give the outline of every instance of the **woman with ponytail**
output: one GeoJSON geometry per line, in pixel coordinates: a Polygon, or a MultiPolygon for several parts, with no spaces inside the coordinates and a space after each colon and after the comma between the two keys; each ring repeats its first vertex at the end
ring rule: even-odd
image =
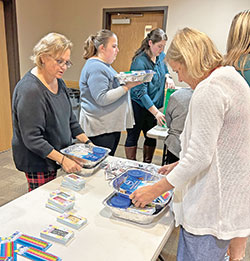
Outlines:
{"type": "Polygon", "coordinates": [[[119,142],[121,132],[129,128],[133,127],[134,121],[131,103],[128,90],[141,83],[140,82],[134,83],[129,82],[121,86],[119,82],[115,77],[117,73],[111,66],[117,55],[119,50],[117,36],[112,32],[108,30],[102,30],[93,35],[89,36],[84,45],[83,59],[87,60],[82,70],[79,83],[80,87],[81,106],[80,119],[80,123],[85,132],[93,143],[98,146],[106,147],[111,149],[110,155],[114,155],[114,154],[119,142]]]}
{"type": "Polygon", "coordinates": [[[153,70],[155,73],[151,82],[139,85],[131,90],[131,97],[135,120],[135,127],[127,129],[127,137],[125,147],[126,157],[129,159],[136,160],[137,144],[141,131],[143,131],[145,139],[143,150],[143,161],[149,163],[152,161],[153,156],[156,145],[156,140],[154,139],[148,138],[146,134],[149,129],[153,128],[156,124],[163,125],[165,122],[165,115],[158,110],[163,106],[165,85],[165,74],[169,72],[164,62],[164,56],[165,58],[164,50],[167,39],[166,33],[162,29],[159,28],[152,30],[142,42],[140,48],[136,51],[134,56],[132,59],[131,70],[153,70]]]}

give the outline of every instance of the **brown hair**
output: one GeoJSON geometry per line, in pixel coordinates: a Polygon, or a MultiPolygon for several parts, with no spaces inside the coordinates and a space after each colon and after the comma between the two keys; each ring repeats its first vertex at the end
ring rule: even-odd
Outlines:
{"type": "Polygon", "coordinates": [[[167,41],[168,38],[166,34],[162,29],[158,28],[157,28],[148,33],[146,38],[142,41],[140,48],[136,51],[132,59],[133,60],[139,55],[143,52],[146,51],[150,51],[149,40],[151,40],[153,44],[157,43],[163,40],[167,41]]]}
{"type": "Polygon", "coordinates": [[[104,47],[106,46],[110,38],[115,35],[114,33],[109,30],[105,29],[104,29],[97,32],[96,35],[90,35],[84,43],[83,50],[83,58],[86,60],[95,55],[98,53],[98,49],[100,45],[104,45],[104,47]]]}

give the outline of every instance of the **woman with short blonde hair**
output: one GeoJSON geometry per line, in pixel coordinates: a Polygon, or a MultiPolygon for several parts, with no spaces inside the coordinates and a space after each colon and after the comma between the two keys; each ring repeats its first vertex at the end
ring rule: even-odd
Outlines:
{"type": "Polygon", "coordinates": [[[167,53],[166,61],[173,60],[186,65],[186,67],[190,76],[195,79],[199,79],[203,77],[213,69],[221,65],[222,61],[222,56],[212,42],[210,38],[205,34],[196,30],[188,28],[184,28],[182,31],[182,34],[177,34],[171,43],[167,53]],[[194,56],[194,50],[196,51],[194,56]]]}
{"type": "Polygon", "coordinates": [[[18,170],[25,172],[30,191],[48,182],[56,177],[58,168],[62,167],[67,173],[80,171],[82,167],[62,154],[60,150],[72,144],[72,138],[76,138],[81,142],[86,143],[90,142],[80,126],[74,114],[64,81],[61,79],[64,73],[72,64],[70,59],[72,44],[65,36],[57,33],[50,33],[40,39],[33,50],[33,54],[31,58],[36,66],[28,71],[20,81],[16,85],[13,95],[12,107],[13,129],[12,149],[15,164],[18,170]]]}
{"type": "Polygon", "coordinates": [[[143,207],[165,192],[174,188],[173,210],[175,215],[175,222],[176,226],[180,225],[180,230],[177,261],[187,261],[210,260],[223,261],[231,239],[238,237],[247,237],[250,233],[250,222],[246,217],[250,217],[250,195],[249,191],[250,183],[249,173],[250,165],[250,93],[248,85],[241,75],[231,66],[220,66],[222,57],[208,36],[194,29],[186,28],[177,32],[170,46],[166,55],[168,63],[177,74],[180,82],[184,80],[194,91],[190,103],[184,129],[181,135],[181,150],[179,162],[164,166],[158,172],[167,176],[153,185],[140,188],[131,194],[132,203],[137,207],[143,207]]]}
{"type": "Polygon", "coordinates": [[[71,41],[64,36],[64,35],[56,33],[50,33],[44,37],[37,43],[33,49],[33,55],[30,57],[34,64],[40,68],[42,67],[42,62],[41,57],[46,54],[48,55],[52,55],[54,57],[58,57],[67,50],[71,50],[73,45],[71,41]]]}

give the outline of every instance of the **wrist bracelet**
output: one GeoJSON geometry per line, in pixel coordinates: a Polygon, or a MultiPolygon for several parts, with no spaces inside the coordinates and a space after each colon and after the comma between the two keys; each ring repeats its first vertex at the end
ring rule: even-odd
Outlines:
{"type": "Polygon", "coordinates": [[[64,154],[60,165],[62,166],[65,156],[64,154]]]}
{"type": "Polygon", "coordinates": [[[158,110],[157,112],[154,116],[155,118],[156,116],[159,112],[158,110]]]}
{"type": "Polygon", "coordinates": [[[89,139],[84,143],[87,144],[91,143],[91,139],[90,141],[89,139]]]}

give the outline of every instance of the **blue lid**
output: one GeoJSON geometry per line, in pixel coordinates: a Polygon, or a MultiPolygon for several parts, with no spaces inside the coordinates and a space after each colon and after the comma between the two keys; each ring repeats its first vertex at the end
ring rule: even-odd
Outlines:
{"type": "Polygon", "coordinates": [[[133,177],[138,178],[145,177],[145,173],[141,170],[137,169],[139,170],[135,169],[131,169],[133,170],[129,170],[128,169],[127,174],[133,177]]]}
{"type": "Polygon", "coordinates": [[[93,147],[92,150],[94,154],[105,154],[106,152],[107,151],[103,148],[97,147],[93,147]]]}
{"type": "Polygon", "coordinates": [[[128,208],[131,204],[131,200],[127,197],[122,196],[121,194],[116,194],[118,195],[113,196],[110,201],[111,205],[115,207],[122,208],[128,208]]]}
{"type": "Polygon", "coordinates": [[[88,154],[88,155],[83,156],[83,159],[86,159],[92,161],[96,161],[100,159],[101,157],[101,155],[88,154]]]}

